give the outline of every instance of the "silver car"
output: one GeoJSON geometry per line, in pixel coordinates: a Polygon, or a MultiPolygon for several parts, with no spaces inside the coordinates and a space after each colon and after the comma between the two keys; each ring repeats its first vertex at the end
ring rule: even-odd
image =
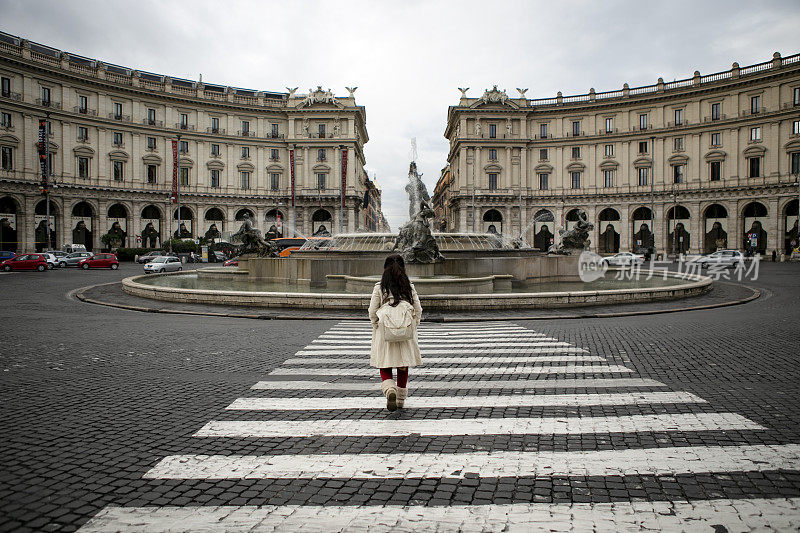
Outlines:
{"type": "Polygon", "coordinates": [[[77,267],[80,260],[90,257],[93,255],[91,252],[74,252],[68,254],[64,257],[59,258],[59,262],[58,266],[61,268],[72,267],[77,267]]]}
{"type": "Polygon", "coordinates": [[[700,268],[721,267],[732,268],[744,264],[744,255],[738,250],[720,250],[698,258],[694,261],[702,267],[700,268]]]}
{"type": "Polygon", "coordinates": [[[179,257],[158,256],[146,264],[144,266],[144,273],[158,273],[179,271],[182,270],[182,263],[179,257]]]}
{"type": "Polygon", "coordinates": [[[638,265],[642,265],[644,262],[644,255],[635,254],[628,252],[621,252],[612,256],[604,258],[603,261],[610,266],[616,266],[625,267],[638,265]]]}

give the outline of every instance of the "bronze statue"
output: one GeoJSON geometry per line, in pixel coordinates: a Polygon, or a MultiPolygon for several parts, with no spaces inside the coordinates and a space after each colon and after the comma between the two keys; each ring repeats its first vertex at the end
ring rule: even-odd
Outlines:
{"type": "Polygon", "coordinates": [[[220,238],[221,234],[217,227],[215,223],[212,223],[208,230],[204,236],[207,240],[212,241],[216,239],[220,238]]]}
{"type": "Polygon", "coordinates": [[[142,237],[142,246],[146,248],[157,248],[157,240],[160,236],[160,234],[155,228],[152,222],[148,222],[142,232],[141,239],[142,237]]]}
{"type": "Polygon", "coordinates": [[[191,233],[186,227],[185,223],[181,222],[179,227],[174,233],[174,237],[184,239],[191,238],[191,233]]]}
{"type": "Polygon", "coordinates": [[[587,248],[590,243],[589,236],[589,232],[594,229],[594,225],[588,221],[588,215],[582,210],[578,210],[578,220],[573,229],[569,230],[560,229],[559,234],[561,237],[561,242],[557,245],[551,246],[547,253],[559,255],[572,255],[573,253],[580,252],[587,248]]]}
{"type": "Polygon", "coordinates": [[[264,240],[260,231],[254,225],[249,213],[245,212],[243,216],[241,228],[231,237],[232,241],[241,243],[237,250],[237,255],[252,254],[261,257],[276,257],[278,252],[274,244],[264,240]]]}
{"type": "Polygon", "coordinates": [[[412,220],[401,227],[399,233],[392,250],[400,249],[401,254],[407,263],[430,263],[442,260],[443,258],[433,237],[428,219],[432,218],[436,215],[426,202],[421,202],[417,213],[412,220]]]}

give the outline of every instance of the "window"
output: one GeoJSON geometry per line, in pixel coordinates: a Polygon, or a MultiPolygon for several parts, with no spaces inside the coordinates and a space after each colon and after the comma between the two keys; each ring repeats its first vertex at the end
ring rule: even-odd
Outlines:
{"type": "Polygon", "coordinates": [[[581,172],[571,172],[571,188],[575,189],[579,189],[581,185],[581,172]]]}
{"type": "Polygon", "coordinates": [[[714,120],[719,120],[721,117],[721,104],[719,103],[715,103],[711,104],[711,119],[714,120]]]}
{"type": "Polygon", "coordinates": [[[325,138],[325,124],[318,124],[318,134],[319,138],[325,138]]]}
{"type": "Polygon", "coordinates": [[[0,161],[0,169],[7,171],[11,171],[13,168],[13,151],[12,147],[4,146],[0,150],[1,154],[0,161]]]}
{"type": "Polygon", "coordinates": [[[113,179],[116,181],[124,181],[124,161],[113,161],[113,179]]]}
{"type": "Polygon", "coordinates": [[[683,109],[675,109],[674,111],[675,125],[679,126],[683,124],[683,109]]]}
{"type": "Polygon", "coordinates": [[[84,114],[88,113],[88,98],[85,96],[79,95],[79,112],[84,114]]]}
{"type": "Polygon", "coordinates": [[[790,152],[790,172],[796,176],[800,172],[800,152],[790,152]]]}
{"type": "Polygon", "coordinates": [[[156,123],[156,110],[151,108],[148,108],[147,112],[147,116],[148,124],[151,125],[155,125],[156,123]]]}
{"type": "Polygon", "coordinates": [[[542,149],[540,149],[539,159],[542,161],[544,161],[548,160],[548,149],[546,148],[542,149]]]}
{"type": "Polygon", "coordinates": [[[184,129],[188,129],[188,114],[182,113],[180,116],[180,128],[186,130],[184,129]]]}
{"type": "Polygon", "coordinates": [[[580,134],[580,121],[572,121],[572,135],[575,136],[579,136],[580,134]]]}
{"type": "Polygon", "coordinates": [[[179,147],[179,151],[182,153],[188,153],[189,150],[188,141],[180,141],[179,147]]]}
{"type": "Polygon", "coordinates": [[[548,137],[547,126],[547,124],[542,123],[544,124],[540,124],[540,138],[544,139],[548,137]]]}
{"type": "Polygon", "coordinates": [[[684,165],[674,165],[673,168],[673,184],[680,184],[684,182],[684,175],[685,169],[684,165]]]}
{"type": "MultiPolygon", "coordinates": [[[[797,87],[793,89],[793,105],[796,106],[800,106],[800,87],[797,87]]],[[[6,80],[6,78],[3,79],[6,80]]]]}
{"type": "Polygon", "coordinates": [[[114,110],[114,118],[118,120],[122,119],[123,108],[121,103],[115,103],[113,104],[114,110]]]}
{"type": "Polygon", "coordinates": [[[325,161],[326,159],[326,150],[324,149],[318,149],[317,160],[318,161],[325,161]]]}
{"type": "Polygon", "coordinates": [[[721,178],[721,162],[717,161],[710,162],[710,181],[719,181],[721,178]]]}
{"type": "Polygon", "coordinates": [[[79,126],[78,129],[78,140],[83,142],[87,142],[88,140],[88,129],[87,127],[79,126]]]}
{"type": "Polygon", "coordinates": [[[721,146],[721,134],[718,132],[711,134],[711,145],[714,146],[721,146]]]}
{"type": "Polygon", "coordinates": [[[89,157],[78,157],[77,164],[78,162],[78,178],[85,179],[89,179],[89,157]]]}
{"type": "Polygon", "coordinates": [[[647,166],[642,168],[638,168],[637,171],[638,182],[638,186],[644,186],[648,185],[648,170],[647,166]]]}
{"type": "Polygon", "coordinates": [[[747,158],[748,172],[748,177],[753,178],[760,177],[760,165],[761,157],[751,157],[747,158]]]}
{"type": "Polygon", "coordinates": [[[242,135],[246,135],[245,136],[249,135],[250,129],[250,125],[249,121],[244,121],[244,119],[241,123],[241,125],[242,135]]]}
{"type": "Polygon", "coordinates": [[[581,156],[581,148],[579,147],[572,147],[571,150],[571,155],[572,159],[579,159],[581,156]]]}
{"type": "MultiPolygon", "coordinates": [[[[800,120],[795,120],[794,122],[793,120],[792,133],[795,135],[800,134],[800,120]]],[[[9,119],[10,121],[10,116],[9,119]]]]}
{"type": "Polygon", "coordinates": [[[496,190],[498,185],[497,180],[498,176],[499,175],[495,173],[491,173],[488,175],[489,189],[492,190],[496,190]]]}
{"type": "Polygon", "coordinates": [[[640,114],[639,117],[639,129],[642,130],[646,130],[648,127],[648,115],[646,114],[640,114]]]}
{"type": "Polygon", "coordinates": [[[497,126],[496,124],[489,124],[489,138],[496,138],[497,126]]]}
{"type": "Polygon", "coordinates": [[[114,132],[113,135],[113,144],[118,147],[124,146],[123,145],[123,137],[121,132],[114,132]]]}
{"type": "Polygon", "coordinates": [[[324,190],[326,185],[326,174],[324,173],[318,173],[317,176],[317,188],[321,190],[324,190]]]}
{"type": "Polygon", "coordinates": [[[180,167],[179,172],[179,182],[181,187],[189,187],[189,167],[180,167]]]}
{"type": "Polygon", "coordinates": [[[611,117],[605,119],[605,132],[608,133],[612,133],[613,131],[613,118],[609,118],[611,117]]]}
{"type": "Polygon", "coordinates": [[[151,184],[155,184],[157,181],[157,166],[155,165],[147,165],[147,183],[151,184]]]}
{"type": "Polygon", "coordinates": [[[10,83],[11,79],[3,76],[0,80],[0,93],[4,97],[10,97],[11,92],[10,83]]]}
{"type": "Polygon", "coordinates": [[[274,139],[279,137],[279,126],[277,123],[273,123],[272,125],[271,123],[271,135],[274,139]]]}
{"type": "Polygon", "coordinates": [[[548,174],[546,173],[540,173],[538,177],[539,177],[539,189],[542,190],[548,190],[548,174]]]}
{"type": "Polygon", "coordinates": [[[220,154],[220,145],[218,144],[211,144],[211,155],[214,156],[219,156],[220,154]]]}
{"type": "Polygon", "coordinates": [[[11,128],[12,126],[12,118],[10,113],[3,112],[0,116],[0,125],[5,128],[11,128]]]}
{"type": "Polygon", "coordinates": [[[214,188],[219,188],[220,186],[220,170],[216,169],[213,169],[210,176],[211,180],[211,187],[214,188]]]}
{"type": "Polygon", "coordinates": [[[648,142],[646,141],[640,141],[638,144],[638,150],[639,154],[647,154],[648,152],[648,142]]]}
{"type": "Polygon", "coordinates": [[[244,146],[242,147],[241,148],[241,159],[249,159],[250,157],[250,148],[248,147],[244,146]]]}
{"type": "Polygon", "coordinates": [[[759,127],[755,127],[750,129],[750,140],[753,141],[760,141],[761,139],[761,128],[759,127]]]}
{"type": "Polygon", "coordinates": [[[614,170],[603,170],[603,181],[604,187],[609,188],[614,186],[614,170]]]}
{"type": "Polygon", "coordinates": [[[212,133],[218,133],[219,131],[219,118],[217,117],[212,117],[211,120],[211,127],[212,133]]]}
{"type": "Polygon", "coordinates": [[[684,138],[682,137],[675,137],[673,141],[673,147],[674,151],[683,151],[684,149],[684,138]]]}
{"type": "Polygon", "coordinates": [[[45,87],[41,87],[41,97],[42,105],[47,106],[49,106],[51,101],[51,93],[50,88],[45,87]]]}
{"type": "Polygon", "coordinates": [[[612,144],[608,144],[604,145],[604,156],[607,157],[613,157],[614,155],[614,145],[612,144]]]}
{"type": "Polygon", "coordinates": [[[246,171],[242,171],[241,174],[241,189],[246,190],[250,189],[250,172],[246,171]]]}
{"type": "Polygon", "coordinates": [[[271,148],[273,149],[270,149],[270,160],[274,161],[278,161],[279,159],[279,150],[275,148],[271,148]]]}
{"type": "Polygon", "coordinates": [[[497,160],[497,150],[495,149],[489,149],[489,160],[497,160]]]}
{"type": "Polygon", "coordinates": [[[271,173],[270,176],[270,189],[274,191],[276,191],[280,189],[280,174],[278,173],[271,173]]]}
{"type": "Polygon", "coordinates": [[[760,112],[761,104],[761,97],[762,96],[758,95],[756,96],[752,96],[751,99],[751,104],[750,109],[752,114],[756,114],[760,112]]]}
{"type": "Polygon", "coordinates": [[[147,148],[150,150],[155,150],[156,148],[156,138],[154,137],[147,137],[147,148]]]}

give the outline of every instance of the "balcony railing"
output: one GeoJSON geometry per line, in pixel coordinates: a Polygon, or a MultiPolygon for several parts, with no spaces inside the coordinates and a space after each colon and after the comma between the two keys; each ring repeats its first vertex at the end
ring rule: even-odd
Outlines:
{"type": "Polygon", "coordinates": [[[158,127],[163,127],[163,121],[159,120],[146,119],[142,119],[142,124],[158,127]]]}
{"type": "Polygon", "coordinates": [[[88,136],[78,136],[76,139],[77,142],[82,143],[89,143],[88,136]]]}
{"type": "Polygon", "coordinates": [[[174,128],[189,131],[195,131],[195,126],[186,124],[175,123],[174,128]]]}
{"type": "Polygon", "coordinates": [[[247,131],[241,131],[237,132],[237,135],[245,137],[255,137],[256,135],[254,131],[249,130],[247,131]]]}
{"type": "Polygon", "coordinates": [[[97,116],[97,111],[93,109],[83,108],[79,106],[74,106],[73,108],[73,112],[89,116],[97,116]]]}
{"type": "Polygon", "coordinates": [[[271,132],[267,138],[276,139],[284,139],[284,134],[273,132],[271,132]]]}
{"type": "Polygon", "coordinates": [[[36,101],[37,105],[39,105],[43,107],[47,107],[55,109],[61,109],[61,104],[60,102],[56,102],[52,100],[42,100],[41,98],[37,98],[36,101]]]}
{"type": "Polygon", "coordinates": [[[130,115],[117,114],[113,112],[109,113],[108,114],[108,118],[111,119],[126,122],[131,122],[131,118],[130,115]]]}
{"type": "Polygon", "coordinates": [[[224,135],[226,132],[226,130],[221,128],[215,128],[209,127],[205,129],[207,133],[217,134],[224,135]]]}
{"type": "Polygon", "coordinates": [[[18,101],[22,101],[22,97],[21,93],[13,92],[4,92],[1,96],[4,98],[8,98],[12,100],[18,101]]]}

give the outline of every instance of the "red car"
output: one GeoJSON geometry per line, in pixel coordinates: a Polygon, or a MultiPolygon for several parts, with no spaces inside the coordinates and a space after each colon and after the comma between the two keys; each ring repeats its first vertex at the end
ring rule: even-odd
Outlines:
{"type": "Polygon", "coordinates": [[[1,270],[8,272],[14,270],[33,270],[44,271],[48,269],[46,258],[40,254],[24,254],[4,261],[0,264],[1,270]]]}
{"type": "Polygon", "coordinates": [[[234,257],[223,262],[223,266],[234,266],[238,267],[238,263],[239,259],[238,257],[234,257]]]}
{"type": "Polygon", "coordinates": [[[115,254],[111,253],[100,253],[79,261],[78,266],[83,269],[86,270],[90,268],[109,268],[115,271],[119,266],[119,262],[115,254]]]}

